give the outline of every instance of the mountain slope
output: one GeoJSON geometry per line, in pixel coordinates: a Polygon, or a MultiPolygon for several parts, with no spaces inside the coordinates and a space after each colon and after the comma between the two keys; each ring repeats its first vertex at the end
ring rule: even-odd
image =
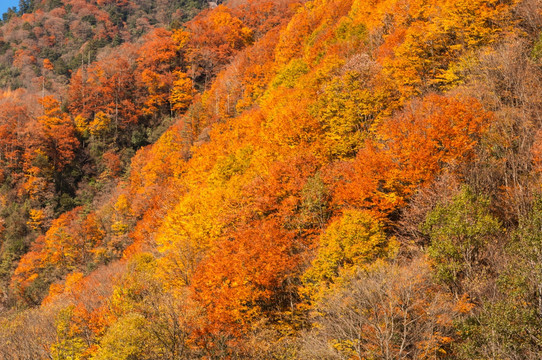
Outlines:
{"type": "MultiPolygon", "coordinates": [[[[538,225],[540,152],[540,45],[541,9],[537,1],[321,0],[307,1],[233,1],[204,11],[181,27],[155,28],[139,38],[99,53],[72,73],[66,90],[49,88],[49,95],[21,106],[21,99],[40,89],[5,92],[6,107],[4,156],[5,190],[4,270],[7,309],[1,325],[0,348],[4,357],[104,359],[252,358],[256,359],[475,358],[535,358],[540,351],[539,268],[540,231],[538,225]],[[14,117],[29,124],[23,133],[14,117]],[[18,193],[25,202],[13,202],[18,193]]],[[[114,5],[97,3],[97,10],[114,5]]]]}

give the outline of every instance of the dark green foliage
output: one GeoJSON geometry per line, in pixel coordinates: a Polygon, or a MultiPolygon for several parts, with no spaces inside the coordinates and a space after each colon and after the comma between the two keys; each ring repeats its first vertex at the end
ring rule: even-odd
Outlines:
{"type": "Polygon", "coordinates": [[[19,0],[19,15],[25,14],[26,13],[30,13],[34,11],[35,9],[35,0],[19,0]]]}
{"type": "Polygon", "coordinates": [[[26,205],[22,205],[14,202],[2,210],[2,217],[5,221],[4,226],[4,231],[3,235],[4,243],[2,244],[5,251],[19,257],[27,251],[29,245],[26,238],[30,231],[29,230],[26,224],[28,220],[27,212],[28,210],[26,205]]]}
{"type": "Polygon", "coordinates": [[[2,55],[6,53],[11,47],[9,43],[9,42],[0,41],[0,55],[2,55]]]}
{"type": "Polygon", "coordinates": [[[48,47],[46,48],[41,49],[40,56],[41,57],[45,59],[49,59],[53,63],[59,59],[60,59],[61,54],[54,50],[54,49],[48,47]]]}
{"type": "Polygon", "coordinates": [[[110,4],[105,7],[105,9],[108,13],[112,22],[116,25],[120,25],[124,23],[127,19],[129,14],[128,9],[125,7],[121,7],[110,4]]]}
{"type": "Polygon", "coordinates": [[[22,27],[23,29],[24,30],[29,32],[29,37],[30,36],[34,34],[30,34],[31,31],[32,33],[33,27],[29,22],[25,22],[22,27]]]}
{"type": "Polygon", "coordinates": [[[92,25],[95,26],[97,22],[97,21],[94,15],[86,15],[82,17],[81,20],[87,22],[92,25]]]}
{"type": "Polygon", "coordinates": [[[68,66],[62,58],[58,58],[57,60],[53,62],[53,64],[54,70],[56,74],[61,75],[68,76],[70,73],[68,66]]]}
{"type": "Polygon", "coordinates": [[[10,7],[12,8],[8,8],[8,11],[2,15],[2,20],[5,22],[9,21],[11,18],[17,15],[17,11],[16,7],[10,7]]]}
{"type": "Polygon", "coordinates": [[[47,0],[45,3],[45,9],[48,11],[55,9],[55,8],[63,6],[62,0],[47,0]]]}

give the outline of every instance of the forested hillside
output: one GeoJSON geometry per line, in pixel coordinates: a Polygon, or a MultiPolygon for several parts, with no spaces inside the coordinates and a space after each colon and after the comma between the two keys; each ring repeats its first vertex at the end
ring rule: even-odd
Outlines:
{"type": "Polygon", "coordinates": [[[26,0],[3,16],[0,33],[0,359],[494,359],[540,359],[542,345],[542,0],[229,0],[219,4],[190,0],[26,0]]]}

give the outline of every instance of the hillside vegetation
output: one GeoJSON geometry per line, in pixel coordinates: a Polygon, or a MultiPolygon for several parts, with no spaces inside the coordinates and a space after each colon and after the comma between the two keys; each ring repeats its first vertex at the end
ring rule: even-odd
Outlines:
{"type": "Polygon", "coordinates": [[[542,350],[542,74],[542,1],[526,0],[231,0],[217,6],[196,1],[96,0],[23,0],[19,9],[6,13],[0,29],[0,292],[0,359],[538,359],[542,350]]]}

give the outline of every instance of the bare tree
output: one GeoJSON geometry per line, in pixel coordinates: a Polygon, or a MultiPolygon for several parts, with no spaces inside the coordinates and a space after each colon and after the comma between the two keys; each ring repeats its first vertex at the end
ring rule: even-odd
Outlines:
{"type": "Polygon", "coordinates": [[[343,291],[323,301],[318,307],[314,330],[305,336],[304,352],[302,358],[315,359],[436,359],[451,342],[452,321],[456,313],[450,295],[432,281],[429,267],[424,259],[420,258],[406,265],[388,264],[379,264],[372,270],[360,272],[343,291]]]}

